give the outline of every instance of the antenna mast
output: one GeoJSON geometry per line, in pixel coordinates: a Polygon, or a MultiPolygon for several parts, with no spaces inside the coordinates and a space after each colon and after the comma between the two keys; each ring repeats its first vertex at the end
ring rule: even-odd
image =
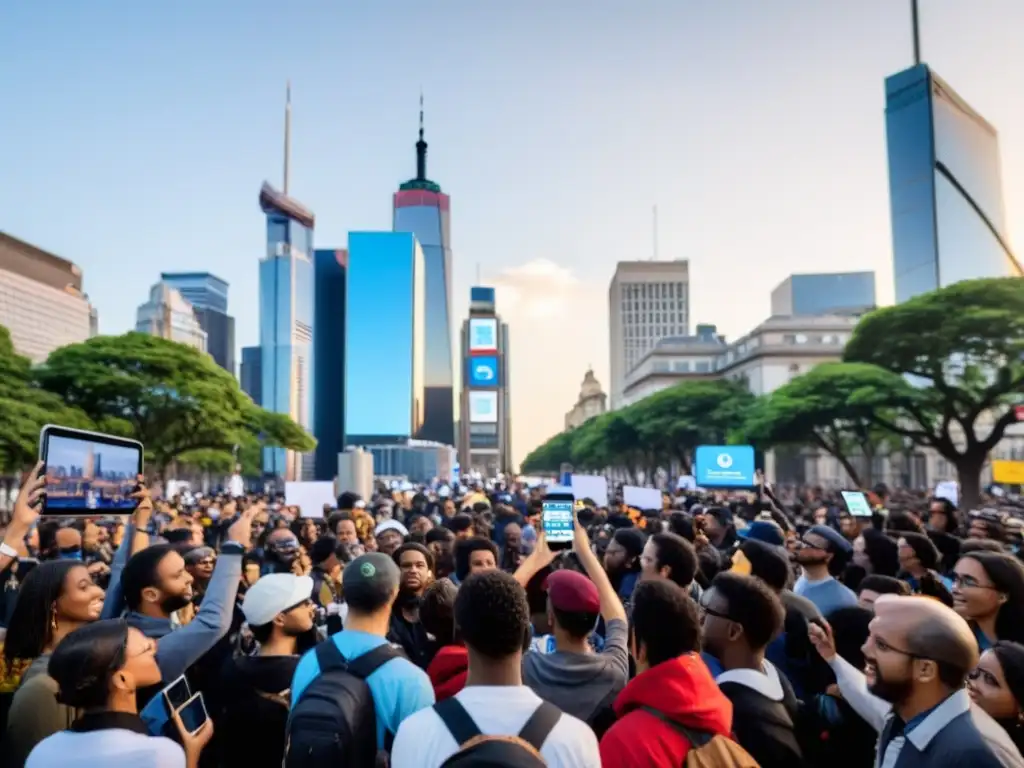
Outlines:
{"type": "Polygon", "coordinates": [[[287,197],[289,189],[290,163],[290,140],[291,118],[291,100],[290,79],[286,87],[285,125],[284,128],[284,154],[283,177],[283,194],[287,197]]]}
{"type": "Polygon", "coordinates": [[[656,262],[659,258],[658,225],[658,209],[657,205],[653,205],[653,254],[652,260],[656,262]]]}
{"type": "Polygon", "coordinates": [[[921,53],[920,40],[918,0],[911,0],[912,22],[913,50],[915,66],[921,64],[921,53]]]}

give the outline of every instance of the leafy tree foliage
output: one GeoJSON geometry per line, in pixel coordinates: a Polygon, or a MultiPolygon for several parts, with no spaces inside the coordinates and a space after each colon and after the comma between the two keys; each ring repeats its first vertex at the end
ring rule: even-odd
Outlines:
{"type": "Polygon", "coordinates": [[[980,494],[980,475],[988,454],[1015,420],[1013,405],[1024,401],[1024,279],[1004,278],[965,281],[868,314],[858,325],[843,355],[847,361],[869,364],[905,377],[917,390],[913,400],[903,403],[896,414],[877,410],[872,417],[878,425],[936,451],[957,467],[964,506],[974,506],[980,494]]]}
{"type": "Polygon", "coordinates": [[[312,450],[316,442],[288,417],[262,411],[241,391],[236,380],[209,357],[194,348],[152,336],[133,332],[120,336],[102,336],[56,350],[34,373],[40,386],[84,412],[100,428],[140,439],[156,472],[162,477],[170,462],[188,452],[210,451],[230,454],[234,447],[257,435],[266,444],[304,451],[312,450]]]}

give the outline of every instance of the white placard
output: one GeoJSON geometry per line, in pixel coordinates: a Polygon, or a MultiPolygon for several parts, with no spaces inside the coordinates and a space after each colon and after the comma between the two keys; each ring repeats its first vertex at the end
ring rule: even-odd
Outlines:
{"type": "Polygon", "coordinates": [[[600,507],[607,507],[609,502],[608,497],[608,484],[605,476],[573,474],[571,478],[571,487],[575,501],[581,501],[585,498],[590,498],[600,507]]]}
{"type": "Polygon", "coordinates": [[[942,481],[937,483],[934,493],[934,497],[946,499],[951,502],[954,506],[958,506],[959,490],[957,481],[942,481]]]}
{"type": "Polygon", "coordinates": [[[295,506],[299,508],[301,518],[322,518],[324,514],[324,506],[333,507],[337,504],[332,481],[312,481],[310,482],[286,482],[285,489],[285,505],[290,506],[295,506]]]}
{"type": "Polygon", "coordinates": [[[655,510],[660,510],[662,506],[662,494],[659,489],[647,488],[627,485],[623,487],[623,502],[628,506],[642,511],[650,509],[655,510]]]}
{"type": "Polygon", "coordinates": [[[678,477],[677,486],[677,490],[696,490],[697,488],[695,477],[692,475],[678,477]]]}

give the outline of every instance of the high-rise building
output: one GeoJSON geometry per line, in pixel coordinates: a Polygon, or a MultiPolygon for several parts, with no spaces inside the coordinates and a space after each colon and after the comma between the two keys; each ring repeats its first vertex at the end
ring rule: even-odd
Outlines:
{"type": "Polygon", "coordinates": [[[351,232],[348,238],[348,267],[346,277],[344,369],[344,434],[348,446],[363,446],[404,443],[420,434],[424,418],[425,282],[424,254],[414,234],[403,232],[351,232]]]}
{"type": "Polygon", "coordinates": [[[661,338],[688,335],[689,301],[688,260],[669,261],[631,261],[618,263],[609,288],[611,406],[613,410],[621,407],[626,375],[661,338]]]}
{"type": "Polygon", "coordinates": [[[84,341],[92,335],[95,313],[82,289],[82,271],[75,264],[0,231],[0,322],[10,333],[15,350],[36,363],[43,362],[53,350],[66,345],[84,341]]]}
{"type": "Polygon", "coordinates": [[[455,380],[452,348],[451,277],[452,273],[449,218],[450,200],[437,183],[426,177],[427,143],[424,138],[422,100],[421,96],[419,135],[416,145],[417,161],[416,177],[402,184],[393,197],[393,231],[414,233],[422,249],[425,267],[425,305],[426,338],[424,382],[425,388],[425,404],[424,421],[419,438],[454,446],[454,423],[456,419],[454,387],[455,380]]]}
{"type": "Polygon", "coordinates": [[[771,292],[771,316],[857,315],[870,311],[876,307],[875,288],[875,277],[873,272],[803,274],[790,275],[771,292]]]}
{"type": "MultiPolygon", "coordinates": [[[[288,172],[291,106],[289,89],[285,120],[285,169],[283,190],[279,192],[267,183],[262,184],[258,202],[266,217],[266,252],[260,263],[260,289],[261,405],[265,410],[288,415],[307,431],[312,432],[314,413],[312,386],[314,381],[314,329],[315,303],[313,253],[314,213],[288,195],[288,172]]],[[[269,447],[263,449],[263,473],[287,480],[301,480],[312,476],[313,454],[303,456],[293,451],[269,447]]]]}
{"type": "Polygon", "coordinates": [[[1019,261],[1015,258],[1009,244],[1003,200],[998,132],[925,64],[921,63],[886,78],[886,126],[896,302],[901,302],[919,294],[971,278],[1024,275],[1019,261]]]}
{"type": "Polygon", "coordinates": [[[240,387],[258,406],[262,401],[262,348],[258,346],[242,347],[241,354],[241,361],[239,375],[240,387]]]}
{"type": "Polygon", "coordinates": [[[138,307],[135,328],[137,332],[148,334],[196,348],[203,352],[207,351],[207,334],[202,328],[191,305],[176,289],[162,281],[153,285],[150,291],[149,299],[138,307]]]}
{"type": "Polygon", "coordinates": [[[236,370],[235,361],[235,319],[227,313],[229,284],[222,279],[207,272],[191,272],[189,273],[162,273],[161,279],[180,293],[192,306],[202,329],[207,333],[207,350],[217,364],[234,375],[236,370]]]}
{"type": "Polygon", "coordinates": [[[469,317],[463,323],[461,337],[462,397],[459,446],[460,466],[462,472],[478,471],[485,477],[493,477],[499,472],[512,472],[509,385],[509,352],[508,327],[496,312],[494,288],[478,286],[471,288],[469,317]]]}
{"type": "Polygon", "coordinates": [[[315,480],[332,480],[338,472],[338,454],[345,451],[345,357],[346,337],[345,326],[347,251],[343,249],[317,249],[314,253],[314,266],[316,301],[314,356],[317,362],[315,373],[314,435],[317,440],[314,473],[315,480]]]}

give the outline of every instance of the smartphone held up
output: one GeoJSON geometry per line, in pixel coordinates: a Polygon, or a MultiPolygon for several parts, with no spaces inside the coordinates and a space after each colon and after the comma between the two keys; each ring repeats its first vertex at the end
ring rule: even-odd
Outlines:
{"type": "Polygon", "coordinates": [[[570,549],[573,545],[574,535],[574,496],[571,489],[553,488],[548,491],[542,502],[542,525],[548,547],[554,551],[570,549]]]}

